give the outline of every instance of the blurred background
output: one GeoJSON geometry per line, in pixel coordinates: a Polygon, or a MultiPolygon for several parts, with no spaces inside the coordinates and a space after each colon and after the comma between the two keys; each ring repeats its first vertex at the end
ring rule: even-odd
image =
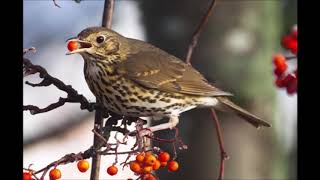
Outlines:
{"type": "MultiPolygon", "coordinates": [[[[232,100],[271,123],[273,128],[263,128],[258,131],[253,127],[233,115],[218,113],[222,126],[226,150],[230,157],[225,166],[225,179],[296,179],[297,136],[297,95],[289,96],[284,90],[275,88],[272,63],[272,55],[283,51],[280,46],[280,40],[297,22],[297,0],[219,0],[201,37],[192,57],[192,65],[218,87],[235,95],[232,100]]],[[[83,61],[80,55],[66,56],[66,39],[75,36],[86,27],[101,25],[104,0],[85,0],[78,3],[74,1],[57,1],[61,8],[55,7],[50,0],[44,1],[24,0],[24,30],[23,48],[33,47],[37,48],[37,53],[27,55],[33,62],[46,68],[50,74],[69,84],[93,102],[96,100],[86,85],[83,74],[83,61]]],[[[192,34],[209,5],[210,0],[116,0],[113,24],[113,29],[126,36],[147,41],[184,60],[192,34]]],[[[32,115],[28,112],[24,112],[23,126],[24,132],[24,168],[33,163],[32,169],[39,169],[68,153],[75,153],[86,150],[92,144],[93,138],[92,132],[94,113],[80,110],[79,104],[67,104],[62,107],[44,114],[32,115]]],[[[178,151],[178,161],[181,167],[178,173],[169,173],[165,169],[158,171],[161,179],[215,179],[218,175],[220,156],[214,124],[207,109],[196,109],[182,114],[178,127],[183,140],[189,146],[188,150],[178,151]]],[[[59,97],[67,95],[53,87],[33,88],[24,84],[24,105],[31,104],[43,107],[57,101],[59,97]]],[[[61,179],[89,179],[90,171],[83,173],[77,172],[76,163],[59,166],[63,174],[61,179]]],[[[114,160],[113,156],[102,157],[100,179],[110,179],[105,170],[114,160]]],[[[119,179],[136,178],[127,168],[111,179],[119,179]]],[[[174,135],[170,130],[157,133],[158,137],[169,138],[174,135]]],[[[23,83],[27,80],[33,82],[42,81],[36,75],[23,78],[23,83]]],[[[172,145],[154,143],[172,153],[172,145]]],[[[130,149],[129,145],[121,150],[130,149]]],[[[125,155],[120,160],[124,161],[125,155]]]]}

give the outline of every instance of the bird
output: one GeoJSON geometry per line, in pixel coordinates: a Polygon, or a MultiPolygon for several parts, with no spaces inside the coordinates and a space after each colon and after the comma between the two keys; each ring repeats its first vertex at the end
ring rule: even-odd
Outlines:
{"type": "Polygon", "coordinates": [[[169,118],[169,122],[147,128],[152,131],[156,131],[175,128],[179,122],[179,114],[195,108],[212,108],[223,111],[232,112],[257,128],[262,127],[271,127],[271,125],[237,105],[230,100],[233,94],[221,90],[208,81],[203,75],[189,64],[161,49],[149,43],[139,40],[126,37],[110,29],[103,27],[90,27],[83,30],[75,37],[67,39],[67,42],[76,42],[77,46],[66,54],[80,54],[84,60],[84,73],[85,79],[89,88],[99,102],[108,110],[121,115],[131,117],[153,117],[154,119],[169,118]]]}

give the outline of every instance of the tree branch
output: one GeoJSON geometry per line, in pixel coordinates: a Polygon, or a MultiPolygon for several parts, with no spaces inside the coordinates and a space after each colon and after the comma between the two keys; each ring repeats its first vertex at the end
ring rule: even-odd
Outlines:
{"type": "Polygon", "coordinates": [[[224,143],[221,128],[221,126],[219,122],[218,118],[214,109],[212,107],[211,112],[212,116],[215,123],[217,136],[218,138],[219,145],[221,158],[220,164],[220,168],[219,173],[218,180],[222,180],[224,176],[224,169],[225,159],[226,161],[229,157],[226,152],[224,147],[224,143]]]}
{"type": "MultiPolygon", "coordinates": [[[[189,45],[186,57],[186,62],[191,65],[191,59],[193,51],[197,44],[200,36],[203,31],[205,26],[208,22],[208,20],[212,12],[212,11],[216,4],[216,0],[212,0],[210,5],[208,9],[202,19],[196,30],[193,34],[191,42],[189,45]]],[[[224,168],[225,160],[229,159],[228,158],[228,156],[224,148],[223,138],[222,137],[221,126],[218,119],[214,109],[212,107],[211,111],[212,117],[215,123],[217,136],[218,138],[220,152],[221,156],[220,167],[219,173],[218,180],[222,180],[224,176],[224,168]]]]}
{"type": "Polygon", "coordinates": [[[103,27],[106,27],[110,29],[112,24],[112,20],[114,8],[114,0],[105,0],[104,7],[103,15],[102,24],[103,27]]]}
{"type": "Polygon", "coordinates": [[[217,0],[212,0],[208,10],[206,12],[196,30],[193,34],[191,42],[189,45],[187,54],[186,58],[186,62],[189,64],[191,64],[191,58],[193,51],[196,46],[198,42],[198,40],[201,34],[204,29],[205,25],[206,25],[214,7],[215,7],[216,1],[217,0]]]}
{"type": "MultiPolygon", "coordinates": [[[[67,93],[67,98],[64,98],[60,97],[58,101],[49,105],[48,106],[44,108],[40,108],[36,106],[32,105],[24,105],[23,108],[24,111],[29,110],[31,114],[35,114],[47,112],[55,109],[62,106],[67,102],[72,103],[80,103],[80,109],[85,109],[91,112],[95,109],[98,108],[99,105],[95,103],[90,103],[83,95],[79,94],[78,93],[75,89],[73,89],[71,85],[66,85],[65,83],[58,79],[52,76],[41,66],[37,65],[33,65],[29,59],[25,58],[23,58],[23,65],[24,71],[26,76],[32,74],[39,73],[39,77],[43,79],[40,83],[31,83],[27,81],[26,80],[26,84],[31,86],[34,87],[43,87],[47,86],[52,85],[56,86],[58,89],[67,93]]],[[[24,50],[24,55],[27,51],[29,50],[24,50]]]]}

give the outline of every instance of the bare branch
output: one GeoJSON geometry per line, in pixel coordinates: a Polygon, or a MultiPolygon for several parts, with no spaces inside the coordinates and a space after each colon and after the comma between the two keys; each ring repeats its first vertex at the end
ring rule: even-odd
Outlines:
{"type": "MultiPolygon", "coordinates": [[[[29,59],[25,58],[23,58],[23,64],[25,71],[28,71],[33,73],[31,74],[39,73],[39,77],[44,79],[39,83],[31,83],[27,81],[26,84],[27,84],[33,87],[45,87],[50,85],[54,85],[55,86],[59,89],[67,93],[67,98],[59,98],[58,102],[53,103],[44,108],[40,108],[36,106],[32,105],[29,105],[23,106],[23,110],[29,110],[31,114],[35,114],[47,112],[55,109],[62,106],[67,102],[72,103],[80,103],[80,107],[82,110],[85,109],[91,112],[92,111],[97,108],[98,108],[98,104],[94,103],[90,103],[83,95],[79,94],[78,93],[75,89],[73,89],[71,85],[67,85],[63,82],[47,73],[46,69],[45,69],[41,66],[37,65],[33,65],[29,59]]],[[[24,50],[24,54],[28,51],[33,48],[29,48],[28,50],[24,50]]]]}
{"type": "Polygon", "coordinates": [[[214,7],[215,7],[216,1],[217,0],[212,0],[212,1],[209,8],[206,13],[203,17],[195,32],[193,34],[191,43],[189,45],[187,54],[186,58],[186,62],[189,64],[191,64],[191,58],[193,51],[196,46],[198,42],[198,40],[204,28],[207,23],[210,16],[214,7]]]}
{"type": "Polygon", "coordinates": [[[62,7],[58,5],[56,1],[57,0],[53,0],[53,2],[56,7],[60,8],[62,7]]]}
{"type": "Polygon", "coordinates": [[[221,158],[220,164],[220,168],[219,173],[218,180],[222,180],[224,176],[224,169],[225,159],[226,161],[229,157],[226,152],[224,147],[224,143],[221,130],[221,126],[220,124],[217,116],[214,109],[212,107],[211,112],[212,116],[215,123],[217,136],[218,138],[219,145],[221,158]]]}

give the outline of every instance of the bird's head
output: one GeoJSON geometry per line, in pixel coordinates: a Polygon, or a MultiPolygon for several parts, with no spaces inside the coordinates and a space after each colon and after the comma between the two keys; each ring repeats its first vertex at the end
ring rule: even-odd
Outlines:
{"type": "Polygon", "coordinates": [[[67,42],[70,43],[70,42],[77,43],[76,48],[69,49],[70,51],[66,55],[78,53],[83,56],[84,60],[89,60],[106,61],[106,62],[115,60],[113,58],[119,58],[123,53],[122,51],[127,49],[123,47],[126,40],[126,38],[115,32],[109,29],[102,27],[91,27],[85,29],[79,33],[77,37],[68,39],[67,42]]]}

